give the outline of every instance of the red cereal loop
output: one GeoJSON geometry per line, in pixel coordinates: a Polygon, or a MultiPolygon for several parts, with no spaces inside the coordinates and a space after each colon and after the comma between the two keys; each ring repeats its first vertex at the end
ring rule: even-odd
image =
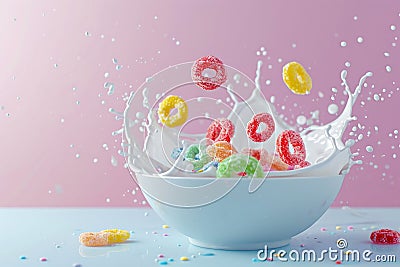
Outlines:
{"type": "Polygon", "coordinates": [[[222,61],[214,56],[209,55],[196,60],[192,67],[191,72],[192,79],[197,85],[205,90],[213,90],[217,88],[227,80],[226,71],[222,61]],[[203,76],[203,71],[207,69],[211,69],[216,72],[215,76],[211,77],[207,77],[203,76]]]}
{"type": "Polygon", "coordinates": [[[254,115],[252,119],[248,122],[247,127],[247,134],[250,139],[255,142],[264,142],[270,138],[275,130],[275,124],[272,115],[268,113],[261,113],[254,115]],[[259,132],[257,132],[258,128],[261,123],[265,123],[266,127],[263,131],[259,132]]]}
{"type": "Polygon", "coordinates": [[[235,128],[233,124],[229,119],[224,118],[221,118],[214,120],[210,125],[207,130],[206,138],[210,139],[216,142],[219,141],[223,141],[230,142],[231,138],[233,137],[235,128]]]}
{"type": "Polygon", "coordinates": [[[388,229],[381,229],[371,233],[370,237],[371,241],[375,244],[395,244],[400,243],[400,233],[394,230],[388,229]]]}
{"type": "Polygon", "coordinates": [[[302,164],[306,157],[306,152],[305,148],[304,143],[299,133],[292,130],[285,130],[277,137],[276,143],[277,151],[282,161],[289,165],[294,166],[302,164]],[[294,153],[290,153],[289,144],[293,146],[294,153]]]}

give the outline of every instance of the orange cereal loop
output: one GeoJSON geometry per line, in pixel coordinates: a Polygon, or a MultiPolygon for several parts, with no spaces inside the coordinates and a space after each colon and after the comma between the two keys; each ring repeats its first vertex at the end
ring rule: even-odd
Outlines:
{"type": "Polygon", "coordinates": [[[208,155],[218,162],[220,162],[233,154],[237,153],[237,151],[233,146],[233,145],[226,141],[219,141],[207,147],[206,151],[208,155]]]}
{"type": "Polygon", "coordinates": [[[159,105],[158,111],[158,115],[161,122],[163,124],[168,127],[176,127],[181,125],[185,123],[188,117],[188,108],[186,103],[183,99],[179,97],[174,95],[167,96],[159,105]],[[177,113],[173,115],[170,114],[173,109],[177,109],[177,113]]]}
{"type": "Polygon", "coordinates": [[[288,88],[294,93],[303,95],[309,93],[312,87],[312,79],[301,64],[297,62],[290,62],[283,67],[283,71],[282,73],[283,79],[288,88]]]}
{"type": "Polygon", "coordinates": [[[110,245],[109,240],[110,233],[104,232],[87,232],[80,234],[79,239],[80,243],[86,246],[90,247],[94,247],[105,246],[110,245]]]}
{"type": "Polygon", "coordinates": [[[108,240],[109,243],[120,243],[124,242],[131,237],[129,232],[125,230],[115,229],[108,229],[106,230],[101,231],[101,233],[109,233],[108,240]]]}

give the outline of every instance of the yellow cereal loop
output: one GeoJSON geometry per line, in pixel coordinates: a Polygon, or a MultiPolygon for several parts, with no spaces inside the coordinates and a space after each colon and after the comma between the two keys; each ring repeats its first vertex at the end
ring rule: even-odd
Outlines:
{"type": "Polygon", "coordinates": [[[168,127],[176,127],[183,124],[187,119],[188,117],[188,108],[186,102],[181,98],[177,96],[172,95],[167,97],[159,104],[158,113],[158,115],[161,122],[162,123],[168,127]],[[173,115],[170,115],[171,110],[175,108],[176,110],[177,108],[177,113],[173,115]]]}
{"type": "Polygon", "coordinates": [[[125,230],[115,229],[109,229],[101,231],[103,233],[107,233],[111,234],[108,237],[108,242],[112,244],[113,243],[120,243],[125,241],[130,238],[130,234],[129,232],[125,230]]]}
{"type": "Polygon", "coordinates": [[[301,95],[307,94],[309,93],[312,87],[312,82],[311,78],[302,65],[296,62],[290,62],[283,67],[283,71],[282,73],[284,82],[291,91],[297,94],[303,94],[301,95]]]}

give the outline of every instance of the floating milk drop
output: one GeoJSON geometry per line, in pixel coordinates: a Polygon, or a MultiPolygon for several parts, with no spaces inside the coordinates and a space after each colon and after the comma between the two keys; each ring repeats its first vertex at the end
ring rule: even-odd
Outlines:
{"type": "Polygon", "coordinates": [[[340,43],[341,47],[346,47],[347,45],[348,44],[344,41],[343,41],[340,43]]]}
{"type": "Polygon", "coordinates": [[[113,58],[112,61],[115,65],[116,64],[118,63],[118,60],[115,58],[113,58]]]}
{"type": "Polygon", "coordinates": [[[384,56],[387,57],[391,56],[390,55],[388,52],[384,52],[384,56]]]}
{"type": "Polygon", "coordinates": [[[335,104],[330,104],[328,107],[328,113],[332,115],[337,113],[338,111],[338,106],[335,104]]]}
{"type": "Polygon", "coordinates": [[[80,154],[76,154],[75,156],[76,158],[80,158],[80,154]]]}
{"type": "Polygon", "coordinates": [[[110,198],[106,198],[106,202],[109,203],[110,203],[111,199],[110,201],[110,198]]]}
{"type": "Polygon", "coordinates": [[[118,164],[118,162],[116,158],[112,155],[111,158],[111,162],[112,166],[116,167],[118,164]]]}
{"type": "Polygon", "coordinates": [[[391,72],[391,66],[387,65],[386,67],[386,71],[389,72],[391,72]]]}
{"type": "Polygon", "coordinates": [[[395,25],[391,25],[390,28],[392,31],[396,30],[396,26],[395,25]]]}
{"type": "Polygon", "coordinates": [[[294,42],[292,45],[292,48],[296,48],[297,46],[294,42]]]}
{"type": "Polygon", "coordinates": [[[271,84],[271,80],[266,80],[266,85],[270,85],[271,84]]]}
{"type": "Polygon", "coordinates": [[[367,146],[366,149],[366,151],[370,153],[373,152],[373,147],[371,146],[367,146]]]}
{"type": "Polygon", "coordinates": [[[267,54],[267,51],[263,51],[262,54],[264,56],[268,55],[267,54]]]}
{"type": "Polygon", "coordinates": [[[117,71],[121,69],[122,69],[123,66],[121,65],[116,65],[115,68],[117,71]]]}
{"type": "Polygon", "coordinates": [[[115,89],[114,85],[113,84],[108,87],[108,92],[107,93],[108,95],[112,95],[114,93],[115,89]]]}
{"type": "Polygon", "coordinates": [[[304,125],[305,124],[307,120],[305,116],[303,115],[299,115],[296,120],[297,124],[302,125],[304,125]]]}
{"type": "Polygon", "coordinates": [[[358,37],[357,40],[358,43],[362,43],[364,41],[363,37],[358,37]]]}
{"type": "Polygon", "coordinates": [[[374,94],[373,98],[374,98],[375,101],[379,101],[380,100],[380,96],[378,94],[374,94]]]}
{"type": "Polygon", "coordinates": [[[180,41],[176,41],[177,42],[175,43],[178,47],[180,45],[180,41]]]}
{"type": "Polygon", "coordinates": [[[355,21],[359,19],[357,18],[359,17],[355,16],[353,18],[355,21]]]}
{"type": "Polygon", "coordinates": [[[136,114],[136,118],[141,119],[145,118],[144,117],[144,114],[141,112],[137,112],[136,114]]]}
{"type": "Polygon", "coordinates": [[[338,89],[333,87],[331,90],[333,93],[337,93],[338,91],[336,90],[338,89]]]}
{"type": "Polygon", "coordinates": [[[346,63],[345,61],[345,66],[348,67],[352,66],[351,65],[351,63],[347,61],[346,63]]]}
{"type": "Polygon", "coordinates": [[[93,163],[97,163],[98,162],[98,158],[94,158],[93,161],[93,163]]]}

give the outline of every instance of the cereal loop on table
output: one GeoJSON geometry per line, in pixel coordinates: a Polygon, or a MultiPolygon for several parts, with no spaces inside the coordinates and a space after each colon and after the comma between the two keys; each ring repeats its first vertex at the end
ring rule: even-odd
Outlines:
{"type": "Polygon", "coordinates": [[[158,113],[158,115],[161,122],[163,124],[169,127],[176,127],[182,125],[187,120],[188,116],[188,108],[186,102],[181,98],[177,96],[172,95],[167,97],[159,104],[158,113]],[[169,115],[174,108],[177,109],[177,113],[173,115],[169,115]]]}
{"type": "Polygon", "coordinates": [[[254,157],[243,154],[233,154],[219,163],[216,174],[216,178],[232,177],[245,176],[252,177],[263,178],[265,175],[257,159],[254,158],[254,157]]]}
{"type": "Polygon", "coordinates": [[[233,146],[233,145],[226,141],[218,141],[207,147],[206,151],[209,156],[215,161],[221,162],[221,161],[235,153],[237,153],[237,151],[233,146]]]}
{"type": "Polygon", "coordinates": [[[293,92],[297,94],[303,94],[301,95],[307,94],[309,93],[312,87],[312,80],[311,78],[302,65],[296,62],[290,62],[283,67],[283,71],[282,73],[283,79],[288,88],[293,92]]]}
{"type": "Polygon", "coordinates": [[[105,233],[99,232],[86,232],[81,234],[80,233],[79,239],[80,243],[86,246],[90,247],[105,246],[110,245],[109,240],[110,233],[104,232],[105,233]]]}
{"type": "Polygon", "coordinates": [[[255,158],[259,161],[261,166],[264,166],[268,164],[268,154],[267,150],[263,149],[264,148],[259,149],[247,148],[243,148],[241,152],[241,153],[249,155],[255,158]]]}
{"type": "Polygon", "coordinates": [[[215,119],[210,125],[207,130],[206,137],[207,138],[217,142],[218,141],[225,141],[230,142],[232,137],[233,137],[235,129],[234,125],[229,119],[223,118],[218,118],[220,119],[215,119]]]}
{"type": "Polygon", "coordinates": [[[252,119],[248,122],[246,131],[248,136],[252,141],[257,142],[264,142],[270,138],[275,130],[275,124],[272,115],[268,113],[261,113],[254,115],[252,119]],[[260,132],[258,132],[258,129],[261,123],[265,124],[266,128],[260,132]]]}
{"type": "Polygon", "coordinates": [[[213,90],[217,88],[223,84],[227,80],[226,71],[222,61],[215,57],[210,55],[200,58],[196,60],[192,67],[191,71],[191,75],[192,79],[197,85],[205,90],[213,90]],[[207,69],[215,70],[215,75],[212,77],[206,77],[203,72],[207,69]]]}
{"type": "Polygon", "coordinates": [[[206,148],[204,145],[198,144],[191,144],[187,149],[185,155],[185,160],[193,164],[194,171],[197,171],[204,167],[204,166],[208,163],[213,159],[206,153],[206,148]]]}
{"type": "Polygon", "coordinates": [[[387,229],[381,229],[371,233],[370,237],[371,241],[375,244],[396,244],[400,243],[400,233],[395,230],[387,229]]]}
{"type": "Polygon", "coordinates": [[[111,245],[115,243],[121,243],[126,241],[130,237],[130,233],[129,232],[125,230],[113,229],[108,229],[98,232],[87,232],[80,234],[79,239],[80,243],[86,246],[91,247],[106,246],[111,245]]]}
{"type": "Polygon", "coordinates": [[[305,148],[304,143],[299,133],[292,130],[284,130],[278,137],[276,141],[276,145],[277,151],[282,161],[291,166],[299,165],[305,160],[306,156],[306,152],[305,148]],[[292,154],[290,151],[290,144],[292,147],[294,152],[292,154]]]}

